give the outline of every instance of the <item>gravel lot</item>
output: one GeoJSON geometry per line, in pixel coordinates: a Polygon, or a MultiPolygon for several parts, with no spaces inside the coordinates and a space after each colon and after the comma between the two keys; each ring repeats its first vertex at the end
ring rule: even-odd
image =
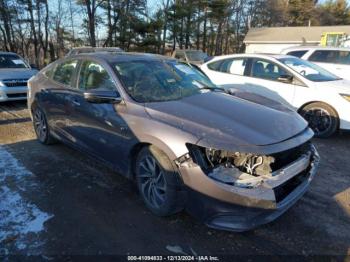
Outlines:
{"type": "Polygon", "coordinates": [[[166,218],[159,218],[153,215],[146,209],[138,195],[134,184],[111,171],[89,157],[60,144],[49,146],[43,146],[36,141],[25,102],[0,103],[0,254],[44,254],[43,258],[49,259],[55,255],[174,255],[181,249],[185,254],[213,255],[338,255],[341,261],[348,260],[343,256],[350,255],[350,134],[339,135],[327,140],[314,140],[322,159],[319,171],[306,195],[291,209],[276,221],[250,232],[242,233],[234,233],[211,230],[185,213],[166,218]]]}

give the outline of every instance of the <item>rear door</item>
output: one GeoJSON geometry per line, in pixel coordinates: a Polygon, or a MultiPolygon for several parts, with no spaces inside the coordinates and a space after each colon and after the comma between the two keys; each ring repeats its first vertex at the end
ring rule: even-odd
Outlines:
{"type": "Polygon", "coordinates": [[[72,92],[74,90],[73,85],[74,79],[78,65],[79,60],[75,59],[69,59],[71,60],[66,60],[56,65],[52,70],[48,71],[46,75],[48,78],[45,84],[45,87],[41,89],[41,94],[40,92],[42,107],[44,108],[49,124],[52,129],[52,131],[58,133],[59,135],[69,139],[69,135],[68,129],[71,124],[67,116],[71,113],[69,104],[67,104],[70,98],[72,92]]]}
{"type": "Polygon", "coordinates": [[[244,57],[236,57],[234,58],[229,58],[221,60],[211,62],[206,65],[201,67],[201,68],[214,84],[218,85],[225,88],[240,88],[246,84],[247,79],[245,76],[249,70],[249,59],[244,57]]]}

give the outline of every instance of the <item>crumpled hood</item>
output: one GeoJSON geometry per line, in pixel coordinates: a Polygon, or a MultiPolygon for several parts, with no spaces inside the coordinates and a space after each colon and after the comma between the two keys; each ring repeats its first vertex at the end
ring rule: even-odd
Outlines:
{"type": "Polygon", "coordinates": [[[0,69],[0,82],[1,80],[10,79],[28,79],[30,78],[38,72],[37,70],[33,69],[0,69]]]}
{"type": "Polygon", "coordinates": [[[342,80],[333,81],[321,82],[317,82],[315,86],[320,89],[326,88],[330,88],[337,91],[338,93],[343,94],[349,94],[350,96],[350,81],[342,79],[342,80]]]}
{"type": "Polygon", "coordinates": [[[284,106],[279,103],[257,95],[248,95],[243,99],[236,96],[218,92],[210,92],[192,96],[176,101],[149,103],[145,104],[146,110],[152,118],[190,133],[210,144],[220,144],[225,141],[238,146],[257,146],[273,144],[286,140],[298,134],[307,128],[307,123],[294,111],[284,106]]]}

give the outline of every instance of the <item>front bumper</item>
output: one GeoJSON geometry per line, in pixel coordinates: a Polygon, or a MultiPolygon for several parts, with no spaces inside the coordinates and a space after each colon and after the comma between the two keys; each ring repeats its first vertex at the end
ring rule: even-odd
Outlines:
{"type": "Polygon", "coordinates": [[[186,208],[188,212],[202,221],[210,227],[220,229],[232,231],[245,231],[250,230],[258,226],[272,221],[276,219],[297,202],[306,191],[309,185],[316,173],[319,162],[319,156],[315,148],[312,146],[312,153],[308,167],[303,172],[297,173],[285,180],[283,178],[276,180],[271,183],[264,183],[258,187],[254,188],[239,188],[214,181],[201,171],[194,167],[181,170],[182,177],[187,188],[188,195],[188,199],[186,208]],[[195,169],[195,172],[190,173],[190,169],[195,169]],[[295,179],[299,179],[297,184],[295,179]]]}
{"type": "Polygon", "coordinates": [[[350,130],[350,122],[346,120],[342,119],[340,119],[340,129],[343,130],[350,130]]]}
{"type": "Polygon", "coordinates": [[[26,100],[27,98],[28,89],[27,86],[22,86],[18,87],[0,87],[0,102],[9,101],[26,100]]]}

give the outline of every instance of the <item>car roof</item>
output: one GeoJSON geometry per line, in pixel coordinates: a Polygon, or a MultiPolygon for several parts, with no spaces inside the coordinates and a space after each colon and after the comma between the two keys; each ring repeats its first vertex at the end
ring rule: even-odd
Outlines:
{"type": "Polygon", "coordinates": [[[195,49],[176,49],[173,51],[178,52],[200,52],[205,53],[201,50],[195,49]]]}
{"type": "Polygon", "coordinates": [[[284,49],[283,51],[287,51],[302,50],[328,50],[345,51],[350,51],[350,48],[342,47],[336,47],[318,46],[295,46],[297,47],[292,47],[284,49]]]}
{"type": "Polygon", "coordinates": [[[87,53],[104,52],[124,52],[121,48],[117,47],[90,47],[84,46],[86,47],[79,47],[73,48],[65,55],[67,56],[71,56],[77,54],[87,53]]]}
{"type": "Polygon", "coordinates": [[[110,63],[117,62],[134,61],[138,61],[142,60],[146,61],[153,60],[177,60],[175,59],[170,57],[154,54],[147,53],[125,52],[96,52],[92,53],[88,53],[73,55],[68,58],[87,58],[91,57],[99,59],[106,61],[110,63]]]}
{"type": "Polygon", "coordinates": [[[16,53],[12,52],[0,51],[0,55],[8,54],[17,55],[16,53]]]}
{"type": "Polygon", "coordinates": [[[276,54],[258,53],[242,53],[240,54],[235,54],[219,56],[216,56],[211,60],[206,63],[209,63],[215,61],[229,58],[240,57],[254,58],[269,59],[276,59],[287,58],[291,57],[296,58],[293,56],[282,54],[276,54]]]}

